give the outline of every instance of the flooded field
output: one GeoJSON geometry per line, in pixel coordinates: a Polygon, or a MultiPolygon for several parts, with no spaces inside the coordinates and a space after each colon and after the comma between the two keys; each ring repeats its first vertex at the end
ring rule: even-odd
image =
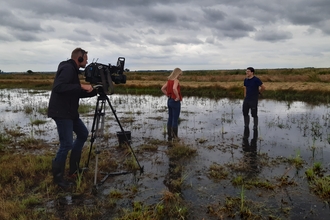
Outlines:
{"type": "MultiPolygon", "coordinates": [[[[244,129],[241,108],[242,100],[231,100],[227,99],[213,100],[205,98],[183,97],[179,128],[180,143],[197,152],[192,156],[179,159],[168,154],[169,149],[174,148],[173,143],[166,142],[166,122],[167,118],[166,97],[123,95],[113,95],[108,97],[124,129],[131,132],[131,145],[144,171],[141,175],[139,173],[109,177],[98,189],[98,198],[102,200],[115,189],[122,192],[128,188],[136,187],[135,193],[117,200],[115,209],[106,211],[102,219],[112,219],[108,216],[121,216],[116,210],[131,207],[132,202],[138,201],[146,205],[156,204],[164,198],[163,191],[168,190],[179,194],[188,207],[188,219],[224,219],[228,218],[239,219],[326,219],[330,216],[329,195],[321,195],[311,185],[307,174],[317,163],[322,177],[330,175],[330,112],[327,105],[312,106],[302,102],[281,102],[266,100],[259,100],[259,126],[257,131],[244,129]]],[[[0,90],[0,132],[18,131],[27,136],[47,141],[52,146],[48,150],[56,152],[58,143],[55,123],[45,115],[47,107],[50,91],[16,90],[0,90]]],[[[106,104],[105,127],[106,141],[96,141],[95,145],[101,149],[99,157],[102,162],[113,159],[105,158],[118,150],[118,139],[116,134],[120,129],[109,106],[106,104]]],[[[80,115],[90,131],[92,127],[94,113],[97,97],[82,100],[80,104],[88,110],[80,115]]],[[[11,146],[20,153],[25,151],[19,146],[11,146]]],[[[85,151],[90,147],[87,141],[85,151]]],[[[32,153],[42,153],[41,150],[32,153]]],[[[95,172],[92,166],[90,172],[95,172]]]]}

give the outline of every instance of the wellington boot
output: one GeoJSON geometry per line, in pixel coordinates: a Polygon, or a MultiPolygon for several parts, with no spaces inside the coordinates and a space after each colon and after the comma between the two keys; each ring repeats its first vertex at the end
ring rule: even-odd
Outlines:
{"type": "Polygon", "coordinates": [[[244,127],[249,127],[250,120],[250,116],[248,115],[249,116],[244,116],[244,127]]]}
{"type": "Polygon", "coordinates": [[[70,157],[69,166],[69,176],[82,171],[79,167],[81,157],[80,155],[76,156],[78,155],[72,155],[71,153],[70,157]]]}
{"type": "Polygon", "coordinates": [[[167,129],[168,141],[172,141],[173,137],[173,132],[172,127],[168,126],[167,125],[167,129]]]}
{"type": "Polygon", "coordinates": [[[177,141],[179,141],[180,140],[178,136],[178,127],[174,127],[172,128],[173,132],[173,139],[177,141]]]}
{"type": "Polygon", "coordinates": [[[63,163],[56,162],[54,158],[52,161],[52,168],[53,180],[54,184],[56,184],[61,188],[64,190],[68,190],[72,185],[72,184],[64,179],[65,162],[63,163]]]}

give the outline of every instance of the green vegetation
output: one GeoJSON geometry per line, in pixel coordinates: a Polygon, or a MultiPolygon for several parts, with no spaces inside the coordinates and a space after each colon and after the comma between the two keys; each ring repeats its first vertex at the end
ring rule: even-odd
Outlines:
{"type": "MultiPolygon", "coordinates": [[[[318,68],[288,69],[284,68],[282,69],[260,69],[256,70],[256,75],[259,76],[266,86],[266,90],[261,98],[283,101],[304,101],[310,103],[330,103],[330,68],[318,68]]],[[[245,77],[245,70],[207,70],[185,71],[180,81],[182,85],[181,91],[184,96],[190,96],[205,97],[213,99],[226,98],[234,98],[242,99],[243,95],[243,86],[242,82],[245,77]]],[[[125,73],[127,76],[127,83],[123,84],[115,85],[115,94],[133,94],[137,95],[144,94],[159,96],[163,95],[160,90],[161,85],[165,82],[171,71],[135,71],[125,73]]],[[[50,73],[46,74],[40,73],[35,73],[31,74],[0,74],[0,88],[23,88],[51,90],[55,73],[50,73]]],[[[82,83],[86,83],[83,77],[81,76],[82,83]]]]}

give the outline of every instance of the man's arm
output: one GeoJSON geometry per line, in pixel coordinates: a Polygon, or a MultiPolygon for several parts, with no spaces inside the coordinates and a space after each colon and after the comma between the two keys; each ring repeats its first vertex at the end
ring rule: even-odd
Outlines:
{"type": "Polygon", "coordinates": [[[264,93],[262,92],[265,91],[266,88],[265,87],[263,83],[260,87],[259,92],[260,94],[264,93]]]}

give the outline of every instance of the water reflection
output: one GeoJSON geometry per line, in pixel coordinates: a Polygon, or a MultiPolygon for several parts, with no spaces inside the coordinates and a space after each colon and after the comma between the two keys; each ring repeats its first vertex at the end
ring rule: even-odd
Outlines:
{"type": "MultiPolygon", "coordinates": [[[[182,173],[183,169],[182,171],[183,168],[180,162],[179,158],[175,157],[175,155],[171,154],[169,154],[169,164],[168,173],[167,173],[163,182],[166,187],[167,187],[169,191],[173,193],[177,193],[181,192],[182,173]]],[[[168,145],[168,150],[170,150],[174,147],[176,143],[172,142],[169,142],[168,145]]]]}
{"type": "Polygon", "coordinates": [[[246,172],[247,176],[247,178],[252,178],[257,176],[260,172],[260,165],[258,160],[257,147],[258,131],[257,129],[253,129],[253,136],[250,143],[249,144],[250,129],[247,127],[244,128],[242,147],[244,153],[243,154],[243,161],[247,168],[246,172]]]}
{"type": "MultiPolygon", "coordinates": [[[[259,135],[263,142],[258,142],[261,153],[266,152],[273,156],[282,156],[295,155],[298,149],[305,160],[311,157],[315,160],[322,162],[330,152],[329,144],[330,140],[330,110],[327,105],[311,106],[301,102],[291,102],[289,109],[287,103],[268,100],[259,100],[259,135]],[[310,146],[316,146],[315,156],[310,150],[310,146]]],[[[243,128],[236,125],[243,125],[243,118],[241,114],[241,108],[242,100],[237,100],[224,99],[214,100],[206,98],[185,97],[182,106],[180,117],[180,137],[187,145],[200,146],[200,140],[206,140],[203,145],[212,145],[225,144],[241,145],[241,139],[236,139],[243,133],[243,128]]],[[[46,109],[50,93],[49,91],[42,91],[34,92],[29,90],[19,89],[10,90],[2,89],[0,93],[0,129],[19,130],[29,136],[51,142],[57,142],[57,135],[55,123],[42,113],[46,109]],[[31,122],[35,120],[46,120],[45,124],[33,126],[31,122]],[[25,113],[26,106],[33,109],[32,113],[25,113]]],[[[164,140],[164,127],[168,117],[166,103],[166,97],[157,97],[146,95],[120,95],[114,94],[109,97],[125,130],[131,131],[133,147],[143,144],[146,138],[150,138],[160,140],[164,140]]],[[[106,108],[105,128],[110,137],[108,146],[117,145],[117,139],[115,135],[119,128],[110,108],[106,108]]],[[[96,102],[96,98],[89,98],[81,101],[81,104],[92,105],[91,112],[80,116],[90,132],[93,118],[93,108],[96,102]]],[[[210,160],[215,161],[219,155],[213,154],[210,160]]],[[[228,162],[227,158],[222,158],[223,162],[228,162]]]]}

